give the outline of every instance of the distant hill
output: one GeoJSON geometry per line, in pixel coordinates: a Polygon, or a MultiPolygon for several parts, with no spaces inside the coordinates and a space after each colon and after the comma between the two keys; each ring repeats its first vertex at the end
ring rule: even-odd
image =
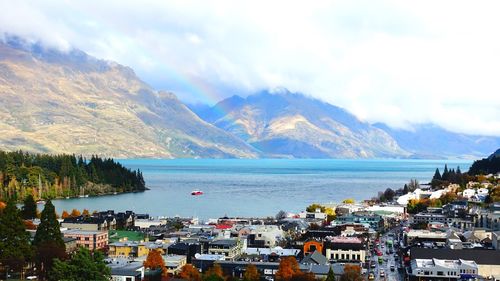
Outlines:
{"type": "Polygon", "coordinates": [[[495,174],[500,173],[500,149],[498,149],[488,157],[483,159],[474,161],[474,162],[471,166],[468,173],[471,175],[486,174],[495,174]]]}
{"type": "Polygon", "coordinates": [[[292,93],[282,88],[279,92],[264,91],[246,98],[235,96],[225,99],[209,109],[204,109],[197,112],[202,119],[244,140],[269,157],[324,158],[356,158],[379,157],[406,157],[411,155],[400,148],[394,139],[388,134],[380,129],[360,120],[345,110],[327,103],[296,93],[292,93]]]}
{"type": "Polygon", "coordinates": [[[137,77],[132,69],[113,62],[99,60],[78,50],[73,50],[66,53],[45,48],[36,44],[28,44],[22,40],[13,37],[0,44],[0,93],[1,97],[0,118],[0,150],[20,150],[47,153],[72,153],[88,155],[95,154],[117,157],[198,157],[211,158],[258,157],[256,150],[238,138],[200,119],[171,93],[156,91],[137,77]]]}
{"type": "Polygon", "coordinates": [[[411,153],[416,158],[453,157],[472,158],[483,157],[488,154],[493,150],[500,147],[500,137],[489,137],[473,135],[469,135],[451,132],[438,126],[430,124],[420,125],[414,125],[412,130],[394,129],[382,123],[378,123],[373,125],[385,131],[395,139],[401,148],[411,153]]]}

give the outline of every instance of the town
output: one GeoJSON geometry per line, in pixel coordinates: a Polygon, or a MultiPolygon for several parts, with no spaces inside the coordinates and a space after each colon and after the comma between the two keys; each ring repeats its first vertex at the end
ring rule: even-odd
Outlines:
{"type": "MultiPolygon", "coordinates": [[[[138,214],[133,211],[117,212],[109,210],[91,212],[74,210],[65,212],[57,219],[56,232],[60,232],[66,255],[70,256],[81,251],[85,253],[101,253],[106,270],[113,281],[160,280],[164,278],[193,281],[206,280],[329,280],[500,280],[500,204],[498,200],[500,188],[499,174],[480,177],[481,182],[467,182],[464,188],[454,182],[446,185],[421,185],[413,180],[402,189],[394,191],[390,189],[380,193],[378,198],[357,202],[349,198],[340,203],[320,203],[311,205],[297,215],[280,210],[275,217],[255,218],[224,217],[202,221],[196,218],[166,217],[152,217],[147,214],[138,214]]],[[[36,268],[38,262],[28,262],[16,270],[14,265],[5,257],[2,261],[0,279],[18,278],[23,279],[51,278],[49,272],[41,273],[36,268]]],[[[40,218],[34,217],[25,221],[26,229],[31,244],[39,245],[42,229],[48,229],[50,217],[56,217],[52,204],[48,201],[40,218]]],[[[29,202],[25,202],[21,213],[29,212],[29,202]]],[[[10,207],[3,204],[3,218],[10,207]]],[[[442,177],[437,170],[434,179],[442,177]]],[[[0,241],[6,248],[9,241],[0,241]]]]}

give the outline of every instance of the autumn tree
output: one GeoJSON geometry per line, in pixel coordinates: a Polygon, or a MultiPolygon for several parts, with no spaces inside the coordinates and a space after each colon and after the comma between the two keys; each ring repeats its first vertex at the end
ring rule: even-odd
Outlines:
{"type": "Polygon", "coordinates": [[[363,281],[363,279],[361,275],[361,269],[359,265],[350,264],[346,264],[344,267],[344,272],[341,276],[340,281],[363,281]]]}
{"type": "Polygon", "coordinates": [[[163,277],[167,274],[164,261],[159,250],[154,249],[150,251],[149,251],[148,255],[146,259],[143,264],[145,268],[152,270],[161,270],[163,277]]]}
{"type": "Polygon", "coordinates": [[[260,279],[260,274],[257,268],[254,264],[249,264],[246,268],[246,269],[243,276],[243,281],[259,281],[260,279]]]}
{"type": "Polygon", "coordinates": [[[190,281],[201,281],[201,277],[199,272],[195,267],[190,264],[187,264],[183,266],[179,274],[179,277],[185,280],[190,281]]]}
{"type": "Polygon", "coordinates": [[[302,274],[301,273],[300,268],[298,263],[295,257],[283,257],[280,262],[279,265],[278,270],[275,275],[277,281],[289,281],[296,275],[302,274]]]}
{"type": "Polygon", "coordinates": [[[70,215],[72,217],[77,217],[81,215],[80,211],[76,209],[73,209],[70,215]]]}
{"type": "Polygon", "coordinates": [[[342,203],[347,204],[354,204],[355,202],[355,200],[351,198],[350,198],[343,200],[342,203]]]}
{"type": "Polygon", "coordinates": [[[82,215],[85,216],[89,216],[90,214],[89,210],[88,209],[84,209],[82,212],[82,215]]]}
{"type": "Polygon", "coordinates": [[[215,264],[210,268],[209,268],[203,277],[203,280],[206,281],[224,281],[224,277],[222,269],[220,265],[219,264],[215,264]]]}
{"type": "Polygon", "coordinates": [[[307,213],[308,212],[316,212],[319,208],[320,212],[325,212],[325,207],[319,204],[314,203],[310,205],[306,208],[307,213]]]}
{"type": "Polygon", "coordinates": [[[66,210],[63,210],[61,217],[63,219],[65,219],[71,216],[70,215],[66,210]]]}

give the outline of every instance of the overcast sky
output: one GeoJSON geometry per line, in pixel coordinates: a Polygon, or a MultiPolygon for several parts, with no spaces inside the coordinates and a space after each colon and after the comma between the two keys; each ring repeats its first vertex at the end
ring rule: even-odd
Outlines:
{"type": "Polygon", "coordinates": [[[362,119],[371,122],[381,121],[397,127],[410,127],[411,123],[433,122],[454,131],[500,136],[500,1],[335,1],[88,1],[0,1],[0,32],[14,34],[60,49],[79,48],[97,57],[116,61],[133,68],[140,77],[157,89],[172,90],[183,100],[210,103],[234,94],[245,95],[266,88],[286,87],[291,91],[299,91],[347,109],[362,119]]]}

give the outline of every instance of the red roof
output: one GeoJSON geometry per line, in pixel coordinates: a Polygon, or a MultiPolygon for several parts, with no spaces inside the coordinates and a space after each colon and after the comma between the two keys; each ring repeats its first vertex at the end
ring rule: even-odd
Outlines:
{"type": "Polygon", "coordinates": [[[224,224],[217,224],[216,227],[216,229],[223,230],[232,228],[232,225],[224,224]]]}

